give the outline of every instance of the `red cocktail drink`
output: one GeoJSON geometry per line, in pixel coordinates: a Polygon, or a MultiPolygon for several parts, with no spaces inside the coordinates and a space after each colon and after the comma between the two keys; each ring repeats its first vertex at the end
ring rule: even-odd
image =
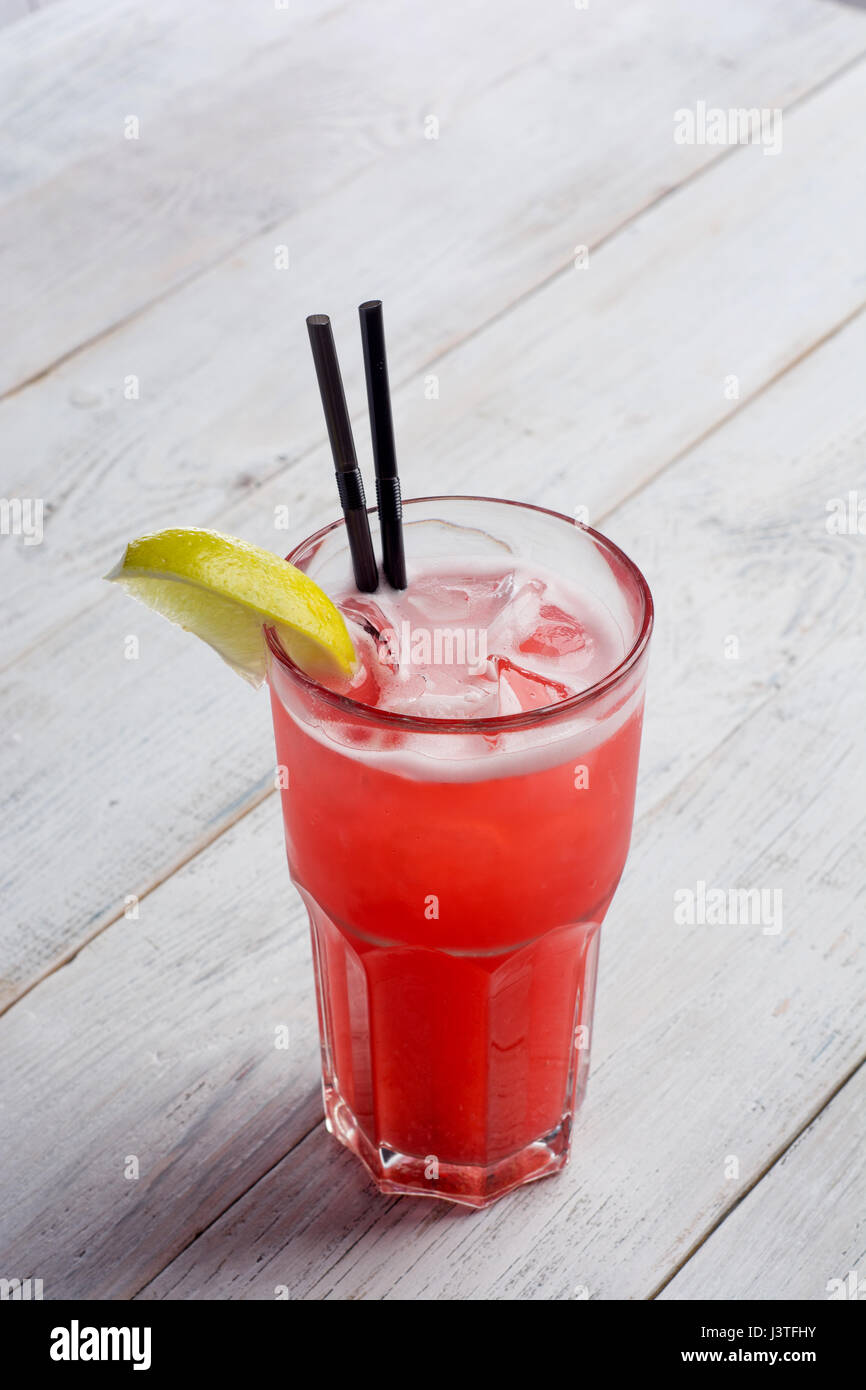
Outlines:
{"type": "Polygon", "coordinates": [[[646,583],[622,552],[596,533],[541,509],[482,499],[442,498],[405,503],[409,589],[361,596],[353,591],[342,523],[304,542],[289,558],[331,593],[348,620],[361,662],[354,680],[332,690],[299,672],[270,633],[270,675],[278,760],[289,771],[283,804],[290,871],[310,913],[319,1004],[325,1104],[330,1129],[362,1159],[382,1190],[442,1196],[481,1207],[520,1183],[562,1168],[568,1156],[572,1118],[586,1085],[599,930],[625,864],[631,830],[652,607],[646,583]]]}

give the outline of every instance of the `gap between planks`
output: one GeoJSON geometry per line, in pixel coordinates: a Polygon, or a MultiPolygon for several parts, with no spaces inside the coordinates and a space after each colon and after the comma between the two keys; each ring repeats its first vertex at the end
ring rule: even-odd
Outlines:
{"type": "MultiPolygon", "coordinates": [[[[751,1194],[859,1071],[866,1061],[863,1055],[832,1087],[797,1128],[781,1144],[755,1175],[752,1181],[713,1220],[666,1276],[646,1296],[646,1301],[655,1300],[721,1226],[746,1197],[751,1194]]],[[[199,1240],[265,1180],[298,1148],[325,1126],[324,1117],[307,1129],[264,1171],[237,1194],[178,1250],[128,1298],[131,1302],[152,1285],[199,1240]]],[[[778,697],[775,688],[761,704],[755,707],[710,751],[696,763],[692,764],[674,786],[636,821],[636,825],[658,816],[685,780],[704,764],[717,756],[719,749],[723,747],[778,697]]],[[[401,1197],[396,1197],[377,1210],[369,1227],[365,1226],[349,1248],[353,1248],[383,1216],[399,1203],[401,1197]]],[[[828,647],[836,642],[839,634],[833,634],[830,640],[805,663],[806,669],[819,661],[828,647]]],[[[335,1265],[343,1261],[349,1250],[344,1250],[335,1256],[335,1265]]],[[[234,824],[245,817],[248,810],[235,817],[234,824]]],[[[270,790],[256,802],[257,806],[270,794],[270,790]]]]}
{"type": "MultiPolygon", "coordinates": [[[[599,514],[596,520],[600,522],[652,485],[663,474],[683,460],[732,420],[738,417],[775,385],[845,329],[866,311],[866,300],[859,307],[847,315],[788,362],[726,415],[713,423],[677,452],[639,485],[599,514]]],[[[138,900],[142,901],[187,864],[209,849],[225,833],[254,810],[275,791],[275,787],[267,787],[257,795],[254,783],[250,800],[207,838],[203,839],[137,894],[138,900]]],[[[0,1010],[2,1017],[52,975],[73,961],[83,949],[122,918],[125,910],[119,909],[116,914],[75,945],[74,949],[61,956],[34,979],[0,1010]]],[[[715,754],[728,738],[745,724],[775,696],[774,690],[768,698],[748,714],[702,761],[715,754]]],[[[654,813],[656,808],[664,805],[681,783],[677,783],[639,819],[654,813]]],[[[461,341],[466,341],[487,326],[482,325],[461,341]]],[[[820,657],[835,637],[817,652],[820,657]]],[[[106,600],[100,599],[92,608],[99,606],[106,600]]],[[[440,356],[457,349],[455,345],[440,356]]],[[[16,661],[27,654],[23,652],[16,657],[16,661]]],[[[520,296],[515,303],[528,296],[520,296]]],[[[305,454],[295,462],[301,462],[305,454]]],[[[811,665],[814,657],[806,664],[811,665]]]]}
{"type": "MultiPolygon", "coordinates": [[[[744,1200],[748,1198],[806,1132],[813,1126],[827,1108],[866,1064],[865,1054],[827,1093],[797,1129],[791,1133],[755,1175],[752,1180],[707,1227],[665,1277],[646,1296],[646,1301],[654,1301],[688,1264],[701,1248],[719,1229],[744,1200]]],[[[297,1149],[326,1124],[323,1118],[303,1133],[265,1170],[168,1259],[166,1263],[129,1296],[129,1302],[137,1299],[152,1285],[205,1234],[256,1188],[297,1149]]],[[[340,1263],[381,1219],[403,1199],[395,1197],[378,1208],[369,1226],[365,1226],[348,1248],[335,1256],[335,1265],[340,1263]]],[[[654,815],[658,807],[654,807],[647,815],[654,815]]],[[[738,728],[749,721],[751,714],[738,728]]]]}
{"type": "MultiPolygon", "coordinates": [[[[747,396],[723,417],[721,417],[685,445],[664,462],[651,476],[647,478],[621,498],[617,499],[613,506],[608,507],[600,513],[596,521],[603,521],[606,517],[615,512],[622,506],[643,492],[672,467],[681,461],[696,449],[701,448],[702,443],[709,439],[730,421],[739,416],[766,393],[772,386],[776,385],[793,370],[811,357],[822,347],[832,340],[866,311],[866,301],[835,324],[830,329],[795,356],[769,378],[753,392],[751,396],[747,396]]],[[[208,849],[228,830],[256,809],[276,788],[266,787],[258,795],[255,789],[257,784],[253,784],[253,789],[250,793],[250,799],[236,815],[232,816],[209,837],[199,841],[199,843],[168,868],[138,893],[139,902],[146,898],[180,869],[208,849]]],[[[37,976],[7,1004],[0,1007],[0,1017],[12,1009],[19,1000],[25,998],[53,974],[70,964],[83,949],[117,922],[124,916],[124,909],[118,909],[117,913],[82,940],[77,942],[74,949],[56,960],[45,970],[37,976]]],[[[667,794],[663,796],[662,801],[655,803],[662,806],[676,789],[678,782],[667,794]]],[[[733,732],[733,733],[750,719],[756,711],[752,709],[752,713],[745,717],[733,732]]],[[[467,335],[467,339],[482,331],[487,326],[482,324],[480,328],[474,329],[473,334],[467,335]]],[[[768,700],[774,697],[770,694],[765,702],[755,708],[763,710],[768,700]]],[[[97,607],[107,600],[99,599],[96,604],[89,607],[97,607]]],[[[456,348],[451,348],[438,356],[444,356],[456,348]]],[[[295,461],[299,463],[306,456],[306,452],[295,461]]],[[[822,655],[825,648],[821,648],[815,655],[822,655]]],[[[22,651],[15,659],[27,655],[22,651]]],[[[645,815],[652,815],[654,807],[645,815]]],[[[521,296],[515,303],[528,296],[521,296]]],[[[437,358],[430,361],[439,360],[437,358]]],[[[501,316],[492,316],[496,318],[501,316]]]]}
{"type": "Polygon", "coordinates": [[[754,1178],[716,1218],[665,1278],[647,1296],[647,1301],[655,1300],[686,1266],[709,1239],[713,1236],[736,1209],[750,1195],[778,1164],[798,1141],[815,1123],[832,1102],[857,1074],[866,1063],[866,1055],[849,1070],[827,1095],[810,1116],[790,1137],[767,1162],[754,1178]]]}
{"type": "MultiPolygon", "coordinates": [[[[840,332],[866,308],[866,299],[763,381],[755,390],[683,445],[650,475],[615,502],[616,507],[637,495],[642,489],[717,431],[728,419],[732,419],[813,352],[840,332]]],[[[445,362],[554,284],[570,275],[571,259],[514,296],[510,301],[459,335],[392,384],[392,394],[405,390],[420,373],[445,362]]],[[[31,378],[31,383],[47,379],[56,368],[137,321],[155,306],[169,301],[174,295],[223,264],[239,247],[258,239],[286,219],[280,218],[271,227],[259,230],[237,244],[233,252],[222,255],[187,277],[184,281],[160,293],[121,320],[85,341],[31,378]]],[[[724,148],[721,154],[635,209],[589,246],[596,255],[670,198],[695,184],[702,176],[720,168],[731,157],[744,152],[736,145],[724,148]]],[[[793,100],[783,109],[789,113],[812,100],[861,65],[866,67],[866,48],[793,100]]],[[[321,448],[321,440],[315,439],[289,463],[259,477],[256,488],[264,488],[282,478],[286,478],[321,448]]],[[[51,638],[57,629],[50,627],[33,644],[21,648],[5,663],[0,656],[0,673],[9,672],[51,638]]],[[[214,523],[237,506],[236,498],[226,499],[210,518],[214,523]]],[[[75,616],[95,610],[98,604],[109,601],[107,595],[75,611],[75,616]]],[[[19,393],[27,383],[23,383],[0,395],[0,403],[19,393]]],[[[364,414],[354,413],[352,423],[360,428],[365,422],[364,414]]],[[[600,514],[600,518],[610,514],[611,507],[600,514]]],[[[357,173],[343,181],[350,184],[357,173]]],[[[67,614],[60,626],[70,621],[67,614]]]]}
{"type": "MultiPolygon", "coordinates": [[[[289,1147],[284,1154],[264,1171],[242,1191],[237,1194],[212,1220],[207,1222],[200,1230],[196,1231],[181,1249],[177,1251],[159,1271],[148,1279],[137,1289],[128,1296],[128,1301],[134,1301],[157,1278],[169,1267],[173,1260],[186,1252],[204,1235],[209,1231],[215,1222],[220,1220],[249,1193],[253,1191],[279,1164],[321,1127],[325,1123],[323,1119],[318,1121],[301,1134],[289,1147]]],[[[400,1199],[395,1199],[387,1205],[389,1210],[400,1199]]]]}
{"type": "MultiPolygon", "coordinates": [[[[0,404],[47,377],[81,353],[108,339],[115,333],[135,322],[152,308],[167,301],[176,293],[193,284],[229,260],[246,246],[267,235],[286,220],[283,214],[238,240],[209,263],[200,265],[188,276],[149,298],[125,315],[60,355],[38,371],[0,394],[0,404]]],[[[648,212],[737,154],[743,147],[733,145],[723,148],[720,154],[637,208],[590,246],[588,250],[597,252],[627,229],[648,212]]],[[[569,274],[570,259],[517,295],[494,313],[421,364],[420,371],[442,360],[543,290],[558,278],[569,274]]],[[[866,48],[783,107],[783,113],[790,113],[822,93],[866,60],[866,48]]],[[[320,196],[316,201],[323,201],[364,173],[357,170],[320,196]]],[[[293,461],[292,467],[308,455],[310,448],[293,461]]],[[[263,483],[270,481],[283,470],[262,478],[263,483]]],[[[397,382],[393,389],[401,388],[411,377],[397,382]]]]}

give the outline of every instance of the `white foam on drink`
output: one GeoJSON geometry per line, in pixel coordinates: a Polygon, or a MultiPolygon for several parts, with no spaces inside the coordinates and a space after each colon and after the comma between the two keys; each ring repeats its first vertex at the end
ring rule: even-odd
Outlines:
{"type": "MultiPolygon", "coordinates": [[[[538,565],[530,569],[505,555],[469,561],[431,560],[410,570],[408,589],[400,592],[384,588],[364,596],[348,584],[330,593],[346,617],[361,663],[353,682],[336,688],[363,704],[403,715],[454,720],[493,717],[548,705],[588,689],[620,665],[632,640],[633,625],[621,593],[621,611],[615,614],[599,598],[538,565]],[[478,660],[483,632],[486,660],[478,660]],[[436,630],[443,637],[436,661],[436,630]]],[[[473,780],[514,776],[580,759],[601,741],[607,739],[635,712],[642,698],[642,681],[633,673],[615,690],[593,703],[592,711],[557,717],[551,712],[530,728],[499,733],[494,740],[472,731],[447,733],[366,726],[359,740],[358,728],[331,710],[326,721],[314,722],[291,701],[309,735],[359,761],[418,780],[473,780]]]]}
{"type": "Polygon", "coordinates": [[[596,746],[612,737],[639,709],[643,700],[643,681],[632,671],[614,701],[610,696],[602,709],[594,708],[592,715],[578,715],[537,725],[528,730],[503,731],[494,747],[481,735],[399,731],[396,742],[386,742],[379,732],[368,745],[360,745],[351,737],[348,727],[337,719],[321,723],[299,718],[298,722],[308,735],[327,748],[373,768],[413,780],[431,782],[466,782],[518,777],[561,766],[572,770],[576,778],[583,761],[596,746]]]}

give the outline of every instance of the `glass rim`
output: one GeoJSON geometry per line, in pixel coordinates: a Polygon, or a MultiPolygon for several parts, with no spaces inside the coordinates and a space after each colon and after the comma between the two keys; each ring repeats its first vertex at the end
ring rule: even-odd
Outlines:
{"type": "MultiPolygon", "coordinates": [[[[562,513],[535,504],[509,499],[467,494],[445,494],[403,499],[404,508],[417,503],[479,502],[530,510],[563,522],[588,535],[619,560],[634,579],[643,602],[643,617],[637,634],[627,653],[612,671],[584,690],[560,702],[510,714],[460,719],[413,715],[373,707],[334,691],[301,669],[286,653],[273,626],[265,625],[266,642],[273,657],[297,684],[343,713],[383,727],[415,732],[493,734],[530,728],[572,715],[621,683],[636,664],[647,646],[654,622],[654,606],[648,583],[638,567],[619,546],[602,533],[562,513]]],[[[284,559],[293,564],[301,551],[320,544],[332,531],[345,527],[345,519],[340,517],[300,541],[284,559]]],[[[367,507],[368,514],[377,515],[377,507],[367,507]]]]}

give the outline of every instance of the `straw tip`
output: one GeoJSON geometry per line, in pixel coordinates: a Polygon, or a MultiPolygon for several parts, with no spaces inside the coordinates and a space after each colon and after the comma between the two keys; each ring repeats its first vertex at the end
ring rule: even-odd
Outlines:
{"type": "Polygon", "coordinates": [[[370,313],[381,310],[382,306],[382,301],[377,299],[363,302],[359,307],[359,312],[362,314],[370,313]]]}
{"type": "Polygon", "coordinates": [[[325,327],[330,325],[330,319],[328,315],[320,313],[307,316],[306,321],[308,327],[325,327]]]}

